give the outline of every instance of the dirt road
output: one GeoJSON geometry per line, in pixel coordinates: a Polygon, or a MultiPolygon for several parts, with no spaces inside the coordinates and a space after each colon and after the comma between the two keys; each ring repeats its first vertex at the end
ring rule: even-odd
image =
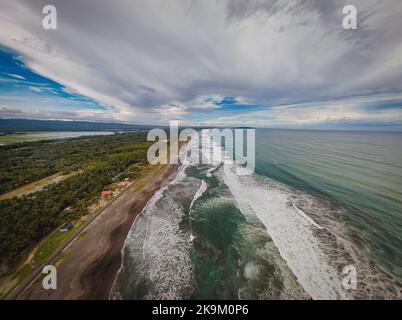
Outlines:
{"type": "MultiPolygon", "coordinates": [[[[144,186],[137,192],[138,184],[134,184],[92,221],[87,228],[85,237],[73,239],[56,251],[45,264],[51,264],[63,253],[64,257],[57,265],[57,290],[44,290],[40,281],[21,295],[21,298],[30,299],[107,299],[117,272],[121,264],[121,250],[127,235],[135,218],[157,190],[171,179],[177,167],[176,165],[169,165],[159,174],[154,177],[144,177],[144,186]]],[[[33,275],[29,281],[28,285],[33,281],[33,275]]],[[[35,277],[43,270],[38,268],[39,273],[35,277]]]]}

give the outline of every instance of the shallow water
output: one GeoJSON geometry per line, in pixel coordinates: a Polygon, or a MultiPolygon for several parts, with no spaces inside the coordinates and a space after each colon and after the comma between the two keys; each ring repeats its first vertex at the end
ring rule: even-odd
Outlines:
{"type": "Polygon", "coordinates": [[[307,299],[395,298],[401,296],[400,273],[400,254],[397,249],[402,234],[399,230],[401,219],[401,188],[400,169],[402,135],[389,133],[354,133],[277,131],[259,130],[257,134],[257,160],[256,173],[251,176],[237,176],[231,166],[192,165],[185,163],[174,181],[156,194],[135,222],[125,244],[123,264],[115,287],[121,299],[307,299]],[[357,269],[357,288],[353,290],[343,288],[343,267],[351,265],[357,269]]]}
{"type": "Polygon", "coordinates": [[[349,229],[353,231],[360,237],[376,259],[390,272],[402,280],[402,210],[402,133],[380,132],[360,132],[298,131],[260,130],[257,135],[256,147],[257,155],[256,173],[268,177],[305,192],[318,196],[344,208],[343,218],[349,229]]]}

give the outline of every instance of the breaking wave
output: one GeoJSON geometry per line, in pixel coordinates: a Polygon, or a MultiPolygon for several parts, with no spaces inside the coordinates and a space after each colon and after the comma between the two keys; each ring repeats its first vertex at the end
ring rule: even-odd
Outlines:
{"type": "MultiPolygon", "coordinates": [[[[356,236],[350,233],[343,223],[344,210],[330,202],[297,190],[258,174],[240,176],[236,174],[237,163],[218,165],[193,164],[191,158],[199,155],[191,155],[180,167],[174,180],[155,194],[135,221],[126,240],[122,266],[116,281],[116,296],[125,299],[187,299],[191,298],[286,299],[319,299],[402,298],[401,284],[376,264],[356,236]],[[355,266],[357,273],[357,288],[353,290],[343,287],[344,266],[355,266]]],[[[212,150],[222,152],[218,145],[212,144],[208,148],[202,148],[203,157],[209,158],[212,150]]],[[[191,146],[191,142],[181,151],[187,153],[191,146]]]]}
{"type": "Polygon", "coordinates": [[[287,187],[265,177],[255,175],[251,176],[239,176],[235,174],[234,166],[225,166],[223,173],[223,178],[235,198],[236,203],[243,212],[249,214],[255,214],[265,226],[274,243],[301,285],[313,299],[396,298],[400,298],[402,294],[399,282],[377,266],[369,257],[347,231],[341,220],[342,210],[323,200],[287,187]],[[357,289],[351,290],[343,287],[342,282],[345,276],[342,272],[344,267],[352,264],[357,270],[357,289]]]}

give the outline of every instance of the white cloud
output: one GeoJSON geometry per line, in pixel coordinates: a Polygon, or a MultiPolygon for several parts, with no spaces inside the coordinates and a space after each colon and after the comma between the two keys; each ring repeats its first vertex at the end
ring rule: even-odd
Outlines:
{"type": "Polygon", "coordinates": [[[365,96],[343,99],[309,103],[282,105],[249,112],[241,114],[234,114],[203,121],[198,121],[197,125],[207,125],[224,126],[229,124],[239,126],[276,127],[301,127],[323,124],[337,124],[346,123],[356,124],[356,122],[367,123],[385,123],[398,125],[402,125],[402,102],[400,103],[399,108],[379,108],[374,110],[370,107],[377,104],[386,104],[395,101],[402,101],[402,96],[402,95],[390,95],[369,96],[365,96]]]}
{"type": "MultiPolygon", "coordinates": [[[[180,1],[170,0],[138,1],[78,0],[54,1],[59,15],[57,31],[44,30],[41,25],[43,0],[9,1],[1,0],[0,5],[0,43],[18,51],[27,65],[35,71],[66,86],[67,90],[93,98],[109,108],[102,115],[114,120],[149,123],[161,123],[173,118],[185,118],[193,112],[202,112],[213,117],[214,104],[207,97],[233,96],[244,101],[268,105],[299,104],[304,101],[334,100],[347,96],[401,92],[402,88],[402,37],[401,28],[402,7],[399,0],[355,0],[359,16],[359,30],[346,31],[341,28],[343,0],[325,1],[284,1],[266,0],[244,1],[180,1]]],[[[262,121],[261,117],[274,117],[279,121],[300,123],[321,121],[329,116],[335,118],[363,116],[356,105],[327,105],[328,109],[320,111],[318,105],[314,113],[310,107],[300,108],[293,114],[287,114],[283,107],[248,114],[249,120],[262,121]]]]}
{"type": "Polygon", "coordinates": [[[14,78],[20,79],[21,80],[25,80],[25,78],[23,76],[15,74],[7,73],[6,74],[14,78]]]}
{"type": "Polygon", "coordinates": [[[44,91],[43,89],[39,87],[29,86],[29,88],[31,91],[39,93],[44,91]]]}

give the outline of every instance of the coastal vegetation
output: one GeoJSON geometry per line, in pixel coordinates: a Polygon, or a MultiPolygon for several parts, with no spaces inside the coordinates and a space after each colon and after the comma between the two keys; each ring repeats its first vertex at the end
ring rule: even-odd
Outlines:
{"type": "Polygon", "coordinates": [[[1,144],[5,144],[17,142],[28,141],[32,141],[37,140],[35,137],[27,136],[21,134],[15,133],[17,134],[4,134],[0,135],[0,142],[1,144]]]}
{"type": "Polygon", "coordinates": [[[9,268],[4,267],[18,260],[25,252],[36,244],[46,235],[65,222],[77,218],[86,214],[90,205],[98,198],[101,191],[110,184],[126,179],[133,179],[137,178],[141,170],[147,163],[146,152],[151,143],[146,141],[146,132],[131,132],[105,136],[95,136],[53,141],[48,140],[2,146],[0,156],[0,195],[5,194],[34,182],[56,175],[68,175],[65,179],[46,185],[39,191],[22,195],[18,197],[8,198],[0,201],[0,259],[3,272],[9,268]]]}
{"type": "Polygon", "coordinates": [[[119,123],[93,122],[83,121],[73,121],[51,120],[15,119],[0,119],[0,136],[3,134],[17,134],[23,132],[27,132],[34,133],[32,132],[76,131],[112,131],[143,130],[148,128],[142,125],[138,125],[119,123]]]}

